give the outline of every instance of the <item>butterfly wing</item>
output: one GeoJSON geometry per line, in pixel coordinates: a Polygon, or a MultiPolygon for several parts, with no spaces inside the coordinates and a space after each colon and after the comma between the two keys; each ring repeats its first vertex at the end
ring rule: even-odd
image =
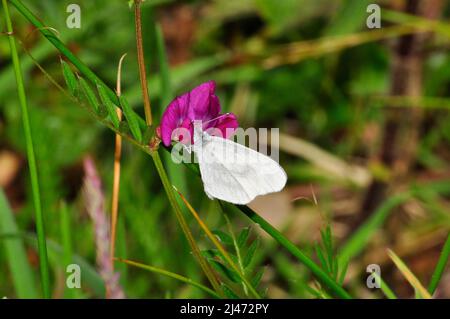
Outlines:
{"type": "Polygon", "coordinates": [[[197,149],[197,156],[206,194],[211,198],[216,198],[236,204],[247,204],[257,196],[280,191],[285,186],[287,179],[286,173],[279,164],[269,157],[244,146],[229,140],[218,137],[206,135],[202,140],[202,145],[201,150],[197,149]]]}

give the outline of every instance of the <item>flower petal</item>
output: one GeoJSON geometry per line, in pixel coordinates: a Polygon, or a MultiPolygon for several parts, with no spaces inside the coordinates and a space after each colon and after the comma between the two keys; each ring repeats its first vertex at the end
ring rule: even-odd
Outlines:
{"type": "Polygon", "coordinates": [[[209,81],[200,85],[193,89],[190,93],[190,97],[189,106],[190,104],[189,117],[193,120],[208,120],[217,117],[220,112],[220,102],[215,94],[215,88],[216,86],[214,81],[209,81]]]}
{"type": "Polygon", "coordinates": [[[183,121],[188,118],[189,100],[189,94],[187,93],[181,96],[174,99],[169,105],[164,112],[162,117],[160,126],[161,130],[161,137],[162,141],[165,146],[169,146],[171,142],[172,131],[176,128],[182,125],[183,121]]]}

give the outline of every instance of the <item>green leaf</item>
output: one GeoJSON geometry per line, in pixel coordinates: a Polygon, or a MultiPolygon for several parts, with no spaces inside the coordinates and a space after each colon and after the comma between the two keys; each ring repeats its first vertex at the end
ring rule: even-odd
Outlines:
{"type": "Polygon", "coordinates": [[[204,257],[208,259],[221,258],[221,255],[217,249],[210,249],[206,250],[202,250],[201,253],[204,257]]]}
{"type": "Polygon", "coordinates": [[[86,80],[85,80],[81,77],[79,77],[79,81],[81,88],[82,91],[88,102],[92,107],[96,114],[100,115],[100,108],[98,100],[95,93],[87,82],[86,80]]]}
{"type": "Polygon", "coordinates": [[[240,299],[238,295],[235,293],[234,293],[232,289],[226,285],[222,283],[221,286],[222,289],[226,297],[228,297],[230,299],[240,299]]]}
{"type": "Polygon", "coordinates": [[[252,277],[250,282],[253,287],[257,288],[259,285],[263,275],[265,271],[265,268],[261,268],[260,270],[256,272],[256,274],[252,277]]]}
{"type": "Polygon", "coordinates": [[[129,134],[130,132],[130,128],[128,123],[124,121],[121,121],[119,125],[119,131],[123,134],[129,134]]]}
{"type": "Polygon", "coordinates": [[[241,283],[241,280],[238,274],[233,270],[228,268],[222,263],[214,259],[209,259],[209,261],[213,268],[222,275],[226,278],[233,282],[237,283],[241,283]]]}
{"type": "Polygon", "coordinates": [[[124,96],[120,96],[119,99],[123,112],[128,123],[132,134],[137,141],[142,142],[142,134],[139,125],[138,115],[134,112],[130,105],[124,96]]]}
{"type": "Polygon", "coordinates": [[[251,263],[253,259],[255,253],[259,245],[259,238],[257,238],[257,239],[253,241],[249,248],[245,257],[243,261],[243,264],[244,268],[247,268],[251,263]]]}
{"type": "Polygon", "coordinates": [[[317,242],[314,246],[316,254],[321,264],[323,269],[327,271],[329,274],[330,270],[328,264],[323,254],[322,249],[318,243],[317,242]]]}
{"type": "MultiPolygon", "coordinates": [[[[343,266],[340,274],[338,280],[338,284],[343,285],[348,268],[348,263],[343,264],[345,265],[340,265],[343,266]]],[[[338,262],[337,265],[339,265],[338,262]]]]}
{"type": "Polygon", "coordinates": [[[98,115],[101,119],[105,119],[108,115],[109,114],[107,109],[105,105],[101,104],[99,104],[98,115]]]}
{"type": "Polygon", "coordinates": [[[239,233],[237,241],[239,248],[243,248],[247,241],[250,233],[250,227],[246,227],[239,233]]]}
{"type": "MultiPolygon", "coordinates": [[[[6,256],[15,290],[18,298],[37,298],[38,296],[36,288],[32,269],[28,261],[24,243],[21,237],[16,237],[12,238],[4,238],[3,240],[5,248],[6,256]]],[[[0,187],[0,232],[3,234],[14,234],[19,232],[18,227],[15,222],[14,215],[11,210],[7,200],[2,189],[0,187]]]]}
{"type": "Polygon", "coordinates": [[[229,235],[222,231],[218,230],[211,231],[223,244],[231,246],[232,244],[233,246],[233,241],[230,235],[229,235]]]}
{"type": "Polygon", "coordinates": [[[62,67],[63,75],[67,86],[72,95],[75,95],[77,90],[77,82],[75,74],[73,72],[70,67],[65,61],[61,59],[61,63],[62,67]]]}
{"type": "Polygon", "coordinates": [[[103,104],[108,112],[109,117],[115,128],[119,128],[119,121],[120,123],[116,110],[116,106],[110,99],[103,85],[99,84],[97,84],[97,89],[99,93],[100,98],[103,104]]]}

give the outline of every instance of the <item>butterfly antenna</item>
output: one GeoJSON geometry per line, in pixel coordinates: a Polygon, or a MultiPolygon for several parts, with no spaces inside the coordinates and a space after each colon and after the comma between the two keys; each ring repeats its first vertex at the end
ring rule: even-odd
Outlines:
{"type": "MultiPolygon", "coordinates": [[[[228,112],[226,113],[225,113],[214,118],[206,121],[201,121],[202,123],[202,125],[219,119],[222,118],[231,114],[232,113],[228,112]]],[[[192,120],[191,123],[192,124],[196,121],[198,120],[192,120]]]]}

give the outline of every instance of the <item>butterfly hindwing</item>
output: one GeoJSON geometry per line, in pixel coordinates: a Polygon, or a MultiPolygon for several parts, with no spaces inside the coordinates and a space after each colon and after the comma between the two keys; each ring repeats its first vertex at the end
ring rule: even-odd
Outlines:
{"type": "Polygon", "coordinates": [[[205,132],[203,140],[197,139],[196,144],[201,143],[201,152],[197,147],[200,170],[205,191],[209,197],[217,198],[223,200],[236,204],[247,204],[257,196],[280,191],[285,185],[287,178],[286,174],[279,164],[269,157],[235,142],[218,137],[206,135],[205,132]]]}

